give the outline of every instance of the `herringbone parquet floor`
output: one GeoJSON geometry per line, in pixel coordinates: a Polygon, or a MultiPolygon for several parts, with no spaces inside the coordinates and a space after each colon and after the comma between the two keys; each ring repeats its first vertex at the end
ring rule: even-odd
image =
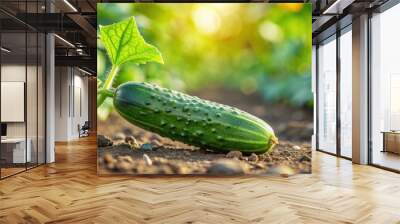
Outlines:
{"type": "Polygon", "coordinates": [[[375,224],[400,223],[400,175],[381,170],[373,167],[353,165],[348,161],[317,152],[313,153],[313,175],[298,175],[290,178],[274,177],[226,178],[206,178],[194,177],[188,178],[100,177],[96,176],[96,152],[95,139],[91,137],[78,142],[57,145],[57,163],[40,167],[7,179],[0,181],[0,223],[154,223],[296,223],[368,223],[375,224]]]}

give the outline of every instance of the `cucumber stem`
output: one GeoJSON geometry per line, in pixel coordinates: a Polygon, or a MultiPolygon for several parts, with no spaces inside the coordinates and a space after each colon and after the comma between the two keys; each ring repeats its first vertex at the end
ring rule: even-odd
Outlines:
{"type": "Polygon", "coordinates": [[[97,108],[99,108],[103,103],[105,101],[107,97],[108,96],[101,92],[98,92],[97,97],[97,108]]]}
{"type": "Polygon", "coordinates": [[[276,136],[272,136],[271,140],[274,145],[279,144],[279,141],[277,137],[276,136]]]}
{"type": "Polygon", "coordinates": [[[108,75],[103,87],[103,88],[107,90],[111,88],[112,86],[113,81],[119,69],[119,66],[117,66],[113,65],[111,70],[108,75]]]}
{"type": "Polygon", "coordinates": [[[114,91],[110,89],[100,89],[98,92],[107,97],[112,97],[110,98],[114,97],[114,91]]]}
{"type": "Polygon", "coordinates": [[[113,90],[105,89],[100,89],[99,91],[98,89],[97,100],[97,108],[101,106],[106,99],[107,97],[111,97],[111,99],[114,95],[114,91],[113,90]]]}
{"type": "Polygon", "coordinates": [[[279,144],[278,138],[276,136],[272,136],[270,140],[272,143],[269,150],[272,150],[273,149],[275,145],[279,144]]]}
{"type": "Polygon", "coordinates": [[[114,93],[110,90],[112,86],[113,81],[119,69],[119,66],[117,66],[113,65],[112,68],[108,74],[105,82],[102,89],[98,91],[97,102],[97,108],[101,106],[108,96],[109,97],[113,97],[113,95],[114,93]]]}

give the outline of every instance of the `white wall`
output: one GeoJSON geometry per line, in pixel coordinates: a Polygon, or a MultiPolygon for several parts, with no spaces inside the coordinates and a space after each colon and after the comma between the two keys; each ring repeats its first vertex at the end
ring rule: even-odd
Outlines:
{"type": "Polygon", "coordinates": [[[68,141],[69,126],[68,121],[69,111],[68,113],[69,107],[68,101],[70,97],[68,96],[69,90],[68,91],[70,81],[70,77],[67,75],[69,71],[67,67],[56,67],[55,70],[55,141],[68,141]]]}
{"type": "Polygon", "coordinates": [[[74,96],[72,96],[74,100],[73,116],[72,123],[72,130],[71,134],[76,137],[78,137],[79,133],[77,128],[78,124],[83,125],[85,121],[88,121],[88,78],[83,76],[81,72],[80,71],[75,69],[74,81],[73,86],[74,84],[74,93],[73,91],[74,96]],[[76,72],[78,72],[78,76],[77,74],[76,72]]]}
{"type": "Polygon", "coordinates": [[[78,125],[83,125],[85,121],[88,121],[88,78],[81,72],[78,69],[70,67],[56,67],[56,76],[55,107],[55,141],[70,141],[79,138],[78,125]]]}

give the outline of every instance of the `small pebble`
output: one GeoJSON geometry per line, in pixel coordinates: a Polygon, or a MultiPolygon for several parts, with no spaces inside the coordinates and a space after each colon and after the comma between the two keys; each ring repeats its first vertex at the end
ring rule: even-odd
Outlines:
{"type": "Polygon", "coordinates": [[[281,155],[286,157],[290,156],[290,152],[287,150],[283,150],[281,153],[281,155]]]}
{"type": "Polygon", "coordinates": [[[117,162],[115,166],[115,168],[116,168],[121,171],[129,171],[133,168],[133,164],[125,161],[120,161],[122,162],[117,162]]]}
{"type": "Polygon", "coordinates": [[[161,165],[157,167],[158,169],[158,173],[161,174],[173,174],[174,172],[170,166],[166,165],[161,165]]]}
{"type": "Polygon", "coordinates": [[[150,143],[147,143],[143,144],[140,148],[141,150],[148,151],[152,151],[153,149],[153,145],[150,143]]]}
{"type": "Polygon", "coordinates": [[[302,148],[300,146],[296,145],[295,145],[291,147],[295,150],[300,150],[302,148]]]}
{"type": "MultiPolygon", "coordinates": [[[[173,171],[175,173],[179,173],[179,171],[181,167],[186,167],[182,164],[178,163],[168,163],[168,164],[173,171]]],[[[155,162],[154,165],[156,165],[155,162]]]]}
{"type": "Polygon", "coordinates": [[[153,164],[155,165],[159,165],[168,163],[168,160],[164,158],[160,157],[156,157],[154,158],[153,159],[153,164]]]}
{"type": "Polygon", "coordinates": [[[163,145],[158,139],[154,139],[153,141],[152,139],[152,144],[158,147],[162,146],[163,145]]]}
{"type": "Polygon", "coordinates": [[[236,175],[243,174],[244,172],[243,168],[240,164],[239,161],[222,159],[216,162],[209,168],[207,172],[212,175],[236,175]]]}
{"type": "Polygon", "coordinates": [[[288,177],[295,174],[295,172],[292,168],[285,165],[278,165],[278,166],[273,168],[271,171],[272,174],[277,174],[283,177],[288,177]]]}
{"type": "Polygon", "coordinates": [[[117,134],[113,135],[112,140],[117,141],[121,141],[125,140],[125,135],[124,134],[120,132],[121,133],[115,133],[117,134]]]}
{"type": "Polygon", "coordinates": [[[139,148],[140,147],[136,140],[133,136],[126,136],[125,141],[125,142],[129,144],[133,147],[135,148],[139,148]]]}
{"type": "Polygon", "coordinates": [[[128,156],[118,156],[117,160],[120,161],[128,162],[129,163],[133,163],[133,161],[132,157],[127,155],[128,156]]]}
{"type": "Polygon", "coordinates": [[[266,168],[265,164],[264,164],[260,162],[256,163],[254,163],[253,166],[258,169],[266,169],[266,168]]]}
{"type": "Polygon", "coordinates": [[[300,162],[304,162],[305,161],[310,162],[311,160],[311,158],[306,155],[303,155],[299,160],[300,162]]]}
{"type": "Polygon", "coordinates": [[[241,159],[243,157],[242,152],[238,151],[230,151],[227,155],[226,153],[226,158],[234,158],[241,159]]]}
{"type": "Polygon", "coordinates": [[[144,154],[143,157],[143,159],[148,166],[151,166],[152,165],[152,161],[148,155],[146,154],[144,154]]]}
{"type": "Polygon", "coordinates": [[[247,163],[242,163],[240,164],[245,174],[246,172],[246,174],[250,173],[253,168],[253,166],[251,164],[247,163]]]}
{"type": "Polygon", "coordinates": [[[133,133],[133,131],[129,128],[123,128],[122,132],[124,132],[122,133],[128,136],[132,135],[133,133]]]}
{"type": "Polygon", "coordinates": [[[115,168],[115,162],[111,162],[113,163],[109,163],[106,165],[107,169],[112,170],[115,168]]]}
{"type": "Polygon", "coordinates": [[[281,173],[280,176],[286,178],[290,177],[289,176],[289,174],[285,173],[281,173]]]}
{"type": "Polygon", "coordinates": [[[114,161],[114,159],[112,155],[107,153],[108,154],[105,154],[103,158],[105,163],[107,164],[115,162],[114,161]]]}
{"type": "Polygon", "coordinates": [[[103,135],[98,135],[97,137],[97,141],[98,147],[103,147],[112,146],[113,144],[113,142],[107,137],[103,135]]]}
{"type": "Polygon", "coordinates": [[[248,158],[249,161],[253,162],[257,162],[259,160],[258,156],[254,153],[252,153],[248,158]]]}
{"type": "Polygon", "coordinates": [[[192,172],[192,170],[187,167],[183,166],[181,166],[177,169],[176,173],[181,174],[191,174],[192,172]]]}

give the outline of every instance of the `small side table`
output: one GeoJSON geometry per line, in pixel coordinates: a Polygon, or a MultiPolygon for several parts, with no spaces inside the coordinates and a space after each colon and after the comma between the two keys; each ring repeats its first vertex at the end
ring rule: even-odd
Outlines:
{"type": "Polygon", "coordinates": [[[380,133],[383,133],[383,148],[382,152],[389,152],[393,153],[400,154],[400,131],[385,131],[380,133]]]}

